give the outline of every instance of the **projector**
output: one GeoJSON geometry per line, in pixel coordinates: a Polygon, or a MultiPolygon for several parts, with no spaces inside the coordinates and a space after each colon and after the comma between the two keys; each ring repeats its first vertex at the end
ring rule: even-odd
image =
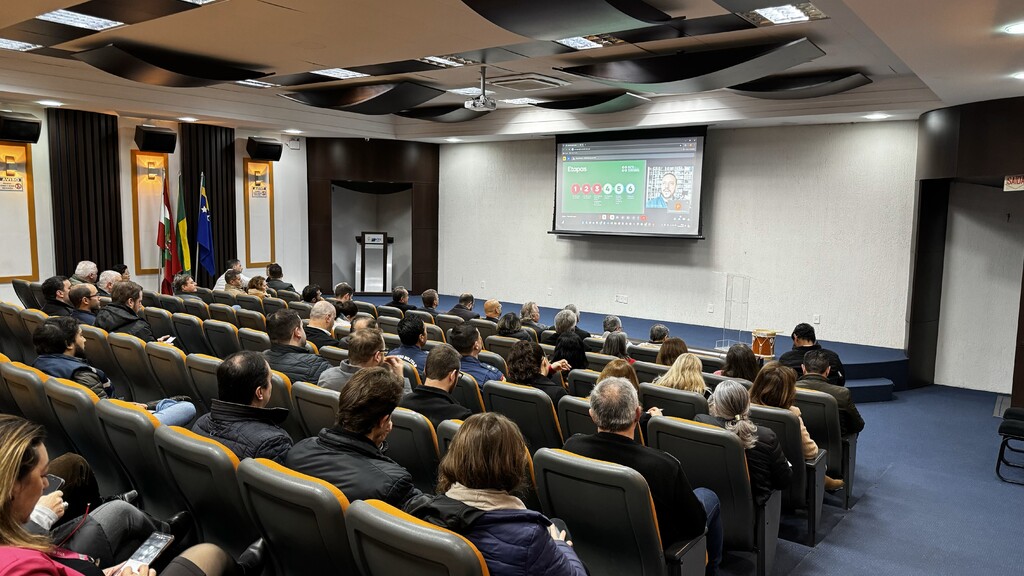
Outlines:
{"type": "Polygon", "coordinates": [[[474,98],[469,99],[464,102],[464,108],[475,111],[491,111],[496,110],[497,104],[494,99],[482,94],[474,98]]]}

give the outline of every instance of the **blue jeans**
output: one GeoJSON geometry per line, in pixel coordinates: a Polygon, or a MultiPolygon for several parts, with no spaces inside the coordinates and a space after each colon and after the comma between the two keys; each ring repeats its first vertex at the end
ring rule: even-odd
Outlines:
{"type": "Polygon", "coordinates": [[[707,520],[707,529],[706,542],[708,557],[708,562],[706,568],[706,576],[713,576],[717,574],[723,551],[723,539],[724,535],[720,515],[720,500],[714,492],[706,488],[701,487],[694,489],[694,493],[705,509],[707,520]]]}
{"type": "Polygon", "coordinates": [[[181,402],[168,399],[163,399],[157,403],[154,415],[163,425],[174,426],[187,426],[192,420],[196,413],[196,407],[190,402],[181,401],[181,402]]]}

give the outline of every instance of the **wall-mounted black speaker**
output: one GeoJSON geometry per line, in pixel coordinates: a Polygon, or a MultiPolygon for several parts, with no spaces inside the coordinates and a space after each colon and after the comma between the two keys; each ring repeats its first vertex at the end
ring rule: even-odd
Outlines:
{"type": "Polygon", "coordinates": [[[176,146],[176,141],[177,135],[172,129],[161,127],[140,125],[136,127],[134,140],[140,151],[164,153],[174,153],[176,146]]]}
{"type": "Polygon", "coordinates": [[[29,143],[37,143],[39,139],[41,131],[41,121],[33,115],[24,113],[10,112],[0,112],[0,141],[22,142],[29,143]]]}
{"type": "Polygon", "coordinates": [[[246,150],[251,159],[256,160],[279,161],[281,157],[283,149],[282,143],[275,139],[264,137],[249,137],[246,146],[246,150]]]}

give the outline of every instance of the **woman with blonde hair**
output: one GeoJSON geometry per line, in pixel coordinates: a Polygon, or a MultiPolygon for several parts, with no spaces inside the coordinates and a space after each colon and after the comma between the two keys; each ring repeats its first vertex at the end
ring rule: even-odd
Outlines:
{"type": "Polygon", "coordinates": [[[691,353],[684,353],[677,358],[666,373],[656,379],[654,383],[660,385],[681,390],[699,393],[707,397],[711,395],[711,390],[705,384],[702,373],[702,364],[699,357],[691,353]]]}
{"type": "Polygon", "coordinates": [[[491,576],[516,576],[524,574],[544,574],[550,576],[584,576],[586,571],[569,542],[565,540],[565,532],[557,528],[541,513],[528,509],[515,494],[527,482],[530,454],[518,426],[500,413],[490,412],[473,415],[461,425],[439,467],[437,492],[440,496],[420,496],[405,506],[411,514],[460,533],[476,546],[484,558],[491,576]]]}

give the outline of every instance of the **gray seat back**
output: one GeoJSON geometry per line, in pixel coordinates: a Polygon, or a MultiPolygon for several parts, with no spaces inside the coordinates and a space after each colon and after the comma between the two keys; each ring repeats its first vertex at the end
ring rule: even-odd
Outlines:
{"type": "Polygon", "coordinates": [[[128,378],[114,357],[108,341],[108,333],[100,328],[84,324],[80,326],[86,341],[85,348],[86,357],[91,364],[105,373],[114,386],[114,396],[131,399],[131,389],[129,385],[128,378]]]}
{"type": "Polygon", "coordinates": [[[287,302],[279,298],[265,297],[262,302],[264,315],[269,316],[278,311],[287,308],[287,302]]]}
{"type": "Polygon", "coordinates": [[[319,349],[319,355],[334,366],[338,366],[344,360],[348,359],[348,350],[333,346],[326,346],[319,349]]]}
{"type": "Polygon", "coordinates": [[[214,303],[213,295],[213,291],[211,289],[197,286],[196,291],[197,295],[201,298],[203,302],[209,305],[214,303]]]}
{"type": "Polygon", "coordinates": [[[238,327],[238,322],[236,310],[231,306],[226,305],[222,303],[215,303],[208,306],[209,314],[211,319],[229,323],[238,327]]]}
{"type": "Polygon", "coordinates": [[[712,391],[721,383],[727,381],[734,381],[745,385],[748,391],[752,384],[752,383],[744,379],[717,375],[706,372],[701,372],[706,386],[710,388],[712,391]]]}
{"type": "Polygon", "coordinates": [[[144,307],[159,307],[159,294],[153,291],[147,290],[143,290],[142,295],[142,303],[144,307]]]}
{"type": "Polygon", "coordinates": [[[288,304],[288,308],[295,311],[301,319],[308,320],[311,312],[312,306],[306,302],[298,301],[290,301],[288,304]]]}
{"type": "Polygon", "coordinates": [[[268,334],[264,331],[260,331],[249,328],[242,328],[238,330],[238,336],[239,342],[243,350],[262,352],[271,349],[271,343],[268,334]]]}
{"type": "Polygon", "coordinates": [[[789,410],[750,404],[750,419],[758,426],[765,426],[773,431],[787,459],[793,467],[793,472],[789,488],[783,492],[783,505],[787,507],[806,508],[808,503],[807,486],[807,477],[803,466],[804,462],[803,447],[798,417],[789,410]]]}
{"type": "Polygon", "coordinates": [[[13,304],[6,302],[0,302],[0,313],[3,317],[8,330],[12,335],[14,341],[18,344],[21,359],[28,363],[32,363],[37,357],[32,339],[32,335],[28,330],[22,318],[20,313],[23,309],[13,304]]]}
{"type": "Polygon", "coordinates": [[[389,435],[387,456],[404,467],[412,475],[414,486],[426,493],[433,493],[437,478],[437,471],[440,458],[437,438],[433,425],[426,417],[415,411],[399,407],[392,412],[391,419],[393,427],[389,435]]]}
{"type": "Polygon", "coordinates": [[[266,332],[266,320],[263,314],[260,312],[245,309],[236,310],[236,316],[238,320],[238,324],[239,328],[247,328],[258,331],[266,332]]]}
{"type": "Polygon", "coordinates": [[[440,314],[435,317],[435,324],[446,334],[455,327],[465,322],[461,317],[447,314],[440,314]]]}
{"type": "Polygon", "coordinates": [[[26,359],[26,363],[30,364],[35,361],[37,356],[32,338],[34,333],[45,321],[49,316],[40,310],[34,309],[19,309],[18,314],[21,320],[20,324],[9,321],[9,325],[14,331],[19,333],[23,348],[23,355],[26,359]]]}
{"type": "Polygon", "coordinates": [[[297,301],[301,302],[302,300],[301,295],[296,292],[287,290],[277,290],[277,298],[284,300],[287,303],[297,301]]]}
{"type": "Polygon", "coordinates": [[[434,316],[428,312],[423,310],[411,310],[404,312],[405,316],[411,317],[415,317],[420,319],[426,324],[434,324],[434,316]]]}
{"type": "Polygon", "coordinates": [[[146,343],[140,339],[129,334],[119,333],[111,333],[107,339],[114,357],[126,376],[132,399],[137,402],[148,402],[170,397],[162,388],[157,377],[152,368],[145,350],[146,343]]]}
{"type": "Polygon", "coordinates": [[[499,370],[505,378],[508,378],[508,368],[504,358],[498,354],[487,350],[482,350],[478,356],[478,360],[483,363],[490,365],[499,370]]]}
{"type": "Polygon", "coordinates": [[[12,285],[15,293],[21,302],[24,308],[39,308],[43,305],[35,300],[36,299],[29,282],[22,279],[16,278],[12,280],[12,285]]]}
{"type": "Polygon", "coordinates": [[[213,290],[213,297],[214,303],[217,303],[229,306],[237,305],[235,293],[224,290],[213,290]]]}
{"type": "Polygon", "coordinates": [[[702,371],[710,373],[720,370],[724,367],[724,359],[719,357],[706,356],[702,355],[698,355],[699,358],[702,364],[702,371]]]}
{"type": "Polygon", "coordinates": [[[209,343],[214,356],[223,359],[234,353],[242,350],[238,334],[238,330],[237,325],[227,322],[212,319],[203,322],[204,332],[209,343]]]}
{"type": "Polygon", "coordinates": [[[148,322],[152,333],[155,338],[159,338],[165,336],[170,336],[177,337],[173,323],[171,314],[168,310],[157,307],[150,307],[142,309],[141,317],[148,322]]]}
{"type": "Polygon", "coordinates": [[[438,325],[432,324],[425,324],[426,329],[428,338],[428,341],[432,341],[446,343],[445,333],[438,325]]]}
{"type": "Polygon", "coordinates": [[[494,381],[489,381],[484,384],[482,391],[484,403],[488,411],[498,412],[506,416],[518,425],[532,453],[543,447],[560,448],[564,441],[553,404],[549,395],[535,387],[494,381]]]}
{"type": "Polygon", "coordinates": [[[590,405],[589,399],[568,395],[559,400],[557,408],[558,420],[565,437],[569,438],[576,434],[595,434],[598,430],[589,413],[590,405]]]}
{"type": "Polygon", "coordinates": [[[172,322],[180,344],[187,354],[201,354],[212,355],[212,349],[206,338],[203,326],[203,322],[199,317],[185,313],[176,313],[172,315],[172,322]]]}
{"type": "Polygon", "coordinates": [[[379,316],[377,308],[374,304],[368,302],[352,300],[353,304],[355,304],[359,312],[369,315],[376,319],[379,316]]]}
{"type": "Polygon", "coordinates": [[[274,408],[279,407],[288,409],[288,416],[280,425],[291,437],[293,441],[298,442],[306,437],[304,429],[300,423],[293,404],[292,387],[292,383],[289,377],[282,373],[277,371],[273,371],[271,376],[273,389],[267,408],[274,408]]]}
{"type": "Polygon", "coordinates": [[[659,377],[667,373],[669,367],[653,363],[640,361],[633,362],[633,367],[637,374],[638,380],[640,382],[653,382],[659,377]]]}
{"type": "Polygon", "coordinates": [[[211,319],[209,306],[206,302],[193,299],[183,299],[183,305],[186,313],[190,314],[197,317],[202,320],[211,319]]]}
{"type": "MultiPolygon", "coordinates": [[[[7,356],[10,360],[17,361],[22,361],[24,352],[23,345],[19,335],[8,326],[7,315],[0,313],[0,352],[7,356]]],[[[15,305],[4,302],[0,302],[0,307],[7,307],[12,309],[16,309],[15,305]]],[[[16,317],[19,315],[15,312],[12,316],[16,317]]]]}
{"type": "Polygon", "coordinates": [[[798,388],[794,405],[800,409],[803,420],[809,434],[819,447],[828,451],[828,469],[833,471],[837,474],[843,469],[842,454],[842,438],[839,412],[837,403],[834,397],[822,392],[798,388]]]}
{"type": "Polygon", "coordinates": [[[245,294],[237,294],[235,297],[236,302],[242,309],[257,312],[262,315],[266,313],[264,307],[262,300],[256,296],[245,294]]]}
{"type": "Polygon", "coordinates": [[[451,444],[455,436],[460,428],[463,421],[461,420],[448,419],[441,422],[438,426],[436,432],[438,440],[439,455],[443,458],[451,444]]]}
{"type": "Polygon", "coordinates": [[[387,306],[376,306],[378,321],[383,317],[389,317],[397,319],[402,319],[405,315],[401,309],[395,307],[387,306]]]}
{"type": "Polygon", "coordinates": [[[158,304],[162,309],[166,310],[172,314],[186,312],[186,310],[183,298],[171,295],[159,294],[158,297],[158,304]]]}
{"type": "Polygon", "coordinates": [[[480,413],[485,411],[485,407],[480,387],[473,376],[468,374],[462,373],[451,394],[457,403],[471,410],[473,414],[480,413]]]}
{"type": "Polygon", "coordinates": [[[585,351],[590,352],[601,352],[604,346],[605,338],[595,337],[589,337],[584,339],[584,343],[585,351]]]}
{"type": "Polygon", "coordinates": [[[469,320],[471,325],[475,326],[479,331],[481,336],[485,341],[490,336],[497,335],[497,328],[496,323],[491,321],[479,318],[469,320]]]}
{"type": "Polygon", "coordinates": [[[616,359],[616,357],[596,352],[587,352],[586,355],[588,364],[587,368],[599,372],[603,370],[608,363],[616,359]]]}
{"type": "Polygon", "coordinates": [[[640,384],[639,398],[644,410],[654,407],[662,409],[663,415],[691,420],[698,414],[708,414],[708,404],[703,394],[681,390],[645,382],[640,384]]]}
{"type": "Polygon", "coordinates": [[[292,399],[296,415],[305,437],[317,436],[323,428],[329,428],[334,426],[336,419],[340,392],[324,388],[305,382],[299,382],[292,385],[292,399]]]}
{"type": "Polygon", "coordinates": [[[216,372],[223,360],[204,354],[189,354],[186,358],[185,364],[198,396],[195,400],[204,405],[206,412],[211,408],[213,399],[217,399],[219,395],[218,382],[216,372]]]}
{"type": "Polygon", "coordinates": [[[507,362],[512,348],[520,340],[513,338],[498,335],[488,336],[485,340],[485,349],[498,355],[507,362]]]}
{"type": "Polygon", "coordinates": [[[655,364],[657,363],[657,357],[660,351],[660,348],[656,348],[640,346],[629,346],[628,351],[630,356],[639,362],[645,362],[655,364]]]}
{"type": "Polygon", "coordinates": [[[18,362],[9,362],[0,365],[0,370],[9,392],[19,410],[25,418],[45,427],[47,431],[45,445],[52,459],[73,450],[73,444],[58,421],[45,395],[44,384],[50,377],[37,369],[18,362]]]}
{"type": "Polygon", "coordinates": [[[384,334],[397,335],[398,333],[398,326],[400,319],[393,316],[386,316],[382,315],[377,318],[377,323],[384,334]]]}
{"type": "MultiPolygon", "coordinates": [[[[2,371],[0,374],[0,413],[15,415],[22,415],[22,414],[8,388],[6,381],[3,377],[2,371]]],[[[12,362],[12,359],[0,353],[0,364],[6,364],[12,362]]]]}
{"type": "Polygon", "coordinates": [[[42,289],[41,282],[30,282],[30,288],[35,298],[36,306],[32,306],[40,309],[45,305],[46,299],[42,289]]]}
{"type": "Polygon", "coordinates": [[[588,397],[596,384],[600,373],[596,371],[590,370],[573,369],[569,372],[567,380],[568,394],[579,397],[588,397]]]}
{"type": "Polygon", "coordinates": [[[159,342],[150,342],[145,345],[145,350],[152,368],[159,382],[161,388],[168,397],[181,396],[187,396],[193,400],[199,415],[208,411],[205,405],[200,399],[198,391],[186,366],[186,356],[183,352],[172,345],[159,342]]]}

